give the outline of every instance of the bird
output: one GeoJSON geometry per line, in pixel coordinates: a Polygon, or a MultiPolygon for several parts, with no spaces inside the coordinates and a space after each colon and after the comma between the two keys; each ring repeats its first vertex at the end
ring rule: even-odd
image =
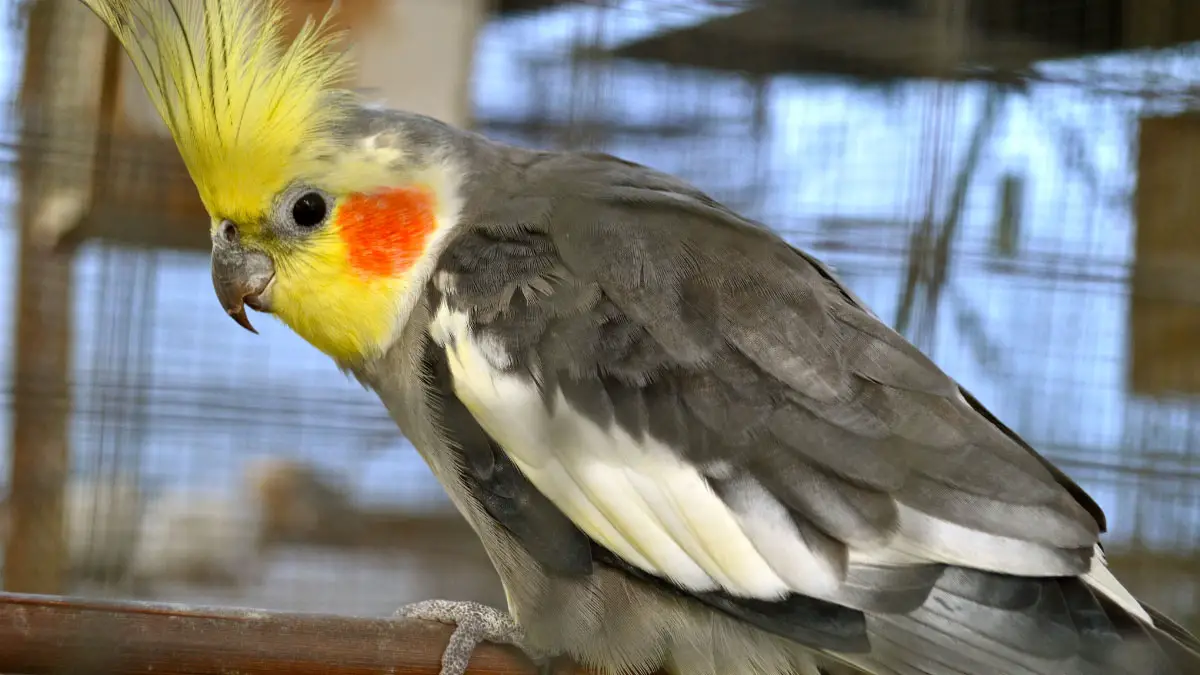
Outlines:
{"type": "Polygon", "coordinates": [[[1107,516],[1090,496],[917,348],[886,324],[819,259],[679,177],[602,152],[522,149],[414,112],[367,104],[345,86],[354,65],[330,16],[308,18],[292,42],[281,39],[285,8],[275,0],[81,0],[116,34],[172,137],[210,219],[212,284],[219,303],[240,326],[256,333],[245,308],[272,315],[376,395],[479,537],[504,586],[507,608],[433,599],[403,606],[396,616],[455,625],[440,662],[442,675],[464,675],[471,652],[482,640],[518,646],[545,673],[565,658],[606,675],[816,674],[847,666],[875,675],[1135,675],[1200,673],[1200,640],[1132,595],[1108,569],[1101,543],[1107,516]]]}
{"type": "Polygon", "coordinates": [[[126,580],[137,595],[156,596],[166,585],[179,584],[243,592],[263,583],[280,545],[317,540],[335,542],[359,536],[358,515],[346,494],[310,464],[274,455],[252,458],[243,465],[240,484],[225,482],[216,488],[200,488],[190,485],[166,485],[146,503],[126,580]]]}
{"type": "Polygon", "coordinates": [[[165,486],[147,502],[140,524],[138,541],[131,560],[125,581],[136,597],[159,597],[173,585],[239,592],[260,584],[266,575],[269,551],[262,538],[265,516],[259,495],[247,490],[230,489],[223,485],[219,490],[185,486],[165,486]]]}

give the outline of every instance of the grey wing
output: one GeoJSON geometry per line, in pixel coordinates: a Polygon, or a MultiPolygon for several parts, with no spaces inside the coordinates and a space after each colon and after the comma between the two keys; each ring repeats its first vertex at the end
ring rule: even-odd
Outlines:
{"type": "Polygon", "coordinates": [[[623,181],[598,178],[595,191],[557,205],[549,237],[565,271],[600,290],[596,312],[613,314],[639,342],[635,360],[593,331],[591,353],[579,353],[589,337],[572,335],[569,353],[539,352],[544,369],[580,369],[580,357],[592,359],[590,372],[606,372],[632,396],[663,407],[655,434],[696,464],[733,461],[825,534],[852,546],[872,546],[900,535],[922,550],[917,556],[1000,572],[1046,575],[1086,572],[1100,526],[1036,456],[982,415],[962,396],[956,383],[914,347],[851,299],[839,284],[781,239],[711,203],[640,176],[623,181]],[[678,398],[651,395],[641,382],[669,372],[678,398]],[[704,428],[704,443],[687,442],[697,423],[704,428]]]}
{"type": "Polygon", "coordinates": [[[859,651],[866,646],[822,642],[819,627],[838,626],[828,633],[851,638],[866,615],[872,653],[891,653],[893,662],[925,664],[905,672],[971,672],[966,664],[1002,665],[1017,673],[1085,673],[1086,647],[1119,634],[1113,614],[1123,609],[1073,577],[1088,572],[1101,525],[1079,490],[994,420],[921,353],[865,310],[821,268],[760,226],[741,220],[701,194],[663,175],[605,159],[544,169],[555,199],[539,198],[535,191],[507,204],[522,219],[499,212],[475,214],[478,224],[457,237],[442,254],[434,284],[439,317],[434,334],[453,370],[452,387],[488,436],[540,494],[590,539],[593,559],[652,579],[776,633],[837,651],[859,651]],[[945,664],[906,652],[921,638],[946,651],[956,639],[975,647],[944,655],[945,664]],[[726,558],[707,554],[705,536],[719,531],[726,558]],[[711,516],[701,532],[677,524],[701,511],[711,516]]]}
{"type": "MultiPolygon", "coordinates": [[[[667,592],[687,594],[667,581],[630,563],[587,536],[528,480],[455,394],[448,353],[432,339],[424,349],[422,358],[431,410],[435,411],[437,424],[457,455],[461,485],[477,500],[484,511],[523,545],[547,575],[575,578],[592,572],[596,563],[618,568],[667,592]]],[[[856,609],[799,594],[767,602],[719,591],[690,593],[693,598],[768,631],[812,647],[851,652],[867,650],[864,615],[856,609]]],[[[484,288],[469,286],[472,273],[501,260],[477,248],[505,247],[510,255],[522,250],[520,244],[531,244],[518,230],[465,237],[448,250],[438,271],[453,274],[463,282],[453,302],[431,283],[429,299],[450,304],[483,297],[484,288]]],[[[499,289],[507,304],[502,313],[519,320],[512,303],[521,304],[508,289],[499,289]]],[[[494,320],[499,307],[480,305],[476,321],[494,320]]]]}
{"type": "MultiPolygon", "coordinates": [[[[959,384],[959,393],[974,410],[1038,460],[1053,477],[1096,522],[1099,532],[1107,532],[1107,520],[1106,515],[1098,504],[1084,489],[1060,469],[1049,461],[989,411],[968,391],[959,384]]],[[[849,289],[844,286],[837,280],[832,271],[820,261],[798,248],[792,247],[796,254],[807,261],[830,283],[836,286],[841,292],[846,300],[860,310],[875,317],[874,313],[849,289]]]]}

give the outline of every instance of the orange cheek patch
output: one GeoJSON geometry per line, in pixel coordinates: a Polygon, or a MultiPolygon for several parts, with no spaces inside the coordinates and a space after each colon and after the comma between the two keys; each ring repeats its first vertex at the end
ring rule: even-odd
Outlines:
{"type": "Polygon", "coordinates": [[[340,235],[347,247],[349,262],[353,269],[367,276],[391,277],[411,266],[420,256],[428,238],[436,226],[434,195],[430,189],[409,187],[371,194],[354,193],[348,196],[338,206],[336,218],[340,235]]]}

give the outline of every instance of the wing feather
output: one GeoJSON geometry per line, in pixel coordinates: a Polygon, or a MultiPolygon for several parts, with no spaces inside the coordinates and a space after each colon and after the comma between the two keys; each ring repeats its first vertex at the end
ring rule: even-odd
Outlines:
{"type": "Polygon", "coordinates": [[[869,649],[900,654],[916,641],[930,645],[931,653],[898,656],[892,672],[967,673],[980,664],[1034,673],[1090,673],[1085,642],[1117,621],[1093,590],[1150,626],[1149,614],[1092,580],[1103,513],[1084,492],[1001,423],[914,347],[876,318],[820,264],[759,226],[734,215],[689,186],[625,162],[559,156],[523,173],[523,193],[541,184],[555,199],[538,199],[539,213],[508,214],[517,198],[467,206],[466,227],[442,253],[429,296],[437,303],[433,334],[451,367],[453,391],[534,488],[596,544],[594,558],[810,646],[851,652],[869,649]]]}

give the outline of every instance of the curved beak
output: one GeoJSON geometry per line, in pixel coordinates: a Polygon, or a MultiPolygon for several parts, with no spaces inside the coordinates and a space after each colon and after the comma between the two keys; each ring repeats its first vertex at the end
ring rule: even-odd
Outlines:
{"type": "Polygon", "coordinates": [[[235,226],[226,222],[214,233],[211,260],[211,267],[214,290],[223,308],[240,326],[253,333],[258,333],[247,318],[245,310],[246,305],[260,312],[270,313],[270,292],[275,272],[271,259],[264,253],[243,248],[240,243],[235,226]]]}

